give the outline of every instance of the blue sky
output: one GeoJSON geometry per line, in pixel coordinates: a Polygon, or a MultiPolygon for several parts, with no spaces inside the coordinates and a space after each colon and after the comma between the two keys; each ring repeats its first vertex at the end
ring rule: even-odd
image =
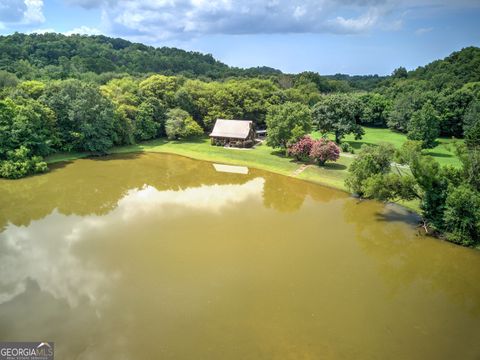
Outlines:
{"type": "Polygon", "coordinates": [[[123,38],[156,46],[171,46],[213,54],[218,59],[230,65],[244,67],[267,65],[289,73],[311,70],[324,74],[344,73],[351,74],[390,74],[398,65],[411,69],[447,55],[466,46],[480,46],[480,0],[289,0],[43,0],[0,0],[0,35],[16,32],[45,32],[52,31],[65,33],[100,34],[123,38]]]}

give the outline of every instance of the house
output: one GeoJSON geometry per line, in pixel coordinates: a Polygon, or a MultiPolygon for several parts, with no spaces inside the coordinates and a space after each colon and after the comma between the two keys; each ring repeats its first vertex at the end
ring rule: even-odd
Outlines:
{"type": "Polygon", "coordinates": [[[233,120],[217,119],[214,127],[210,135],[212,145],[239,147],[252,147],[255,142],[255,131],[253,125],[253,121],[247,120],[233,120]]]}

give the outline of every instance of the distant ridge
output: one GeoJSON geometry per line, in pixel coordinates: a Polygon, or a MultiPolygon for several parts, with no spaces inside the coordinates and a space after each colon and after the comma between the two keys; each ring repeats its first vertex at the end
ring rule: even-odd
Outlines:
{"type": "Polygon", "coordinates": [[[92,72],[98,74],[107,72],[126,73],[134,75],[153,73],[161,73],[167,75],[183,75],[191,77],[205,76],[209,78],[216,79],[232,76],[256,76],[281,74],[280,70],[264,66],[244,69],[229,66],[217,60],[210,54],[203,54],[199,52],[181,50],[176,48],[162,47],[157,48],[139,43],[135,43],[119,38],[112,38],[101,35],[88,36],[84,35],[74,35],[68,36],[56,33],[30,34],[15,33],[7,36],[0,36],[0,69],[17,73],[19,68],[24,67],[26,72],[28,67],[39,68],[50,67],[49,72],[53,74],[58,73],[58,77],[64,77],[68,74],[75,71],[81,73],[92,72]]]}
{"type": "MultiPolygon", "coordinates": [[[[320,81],[331,80],[346,86],[345,90],[359,90],[370,91],[385,86],[389,86],[389,81],[394,80],[395,76],[361,75],[350,75],[340,74],[319,76],[315,73],[307,71],[296,75],[282,73],[280,70],[265,66],[261,66],[244,69],[230,66],[217,60],[210,54],[167,47],[155,47],[100,35],[65,35],[57,33],[33,34],[14,33],[6,36],[0,36],[0,69],[14,74],[21,79],[43,78],[52,79],[63,79],[71,77],[87,79],[96,77],[96,81],[104,82],[111,78],[127,74],[135,76],[143,76],[155,73],[167,75],[181,75],[191,78],[218,80],[233,77],[301,77],[303,73],[308,78],[317,82],[321,91],[320,81]]],[[[480,48],[471,46],[455,52],[443,59],[435,61],[408,72],[404,69],[400,73],[404,79],[428,80],[434,89],[441,89],[445,86],[460,87],[467,82],[480,82],[480,48]]]]}

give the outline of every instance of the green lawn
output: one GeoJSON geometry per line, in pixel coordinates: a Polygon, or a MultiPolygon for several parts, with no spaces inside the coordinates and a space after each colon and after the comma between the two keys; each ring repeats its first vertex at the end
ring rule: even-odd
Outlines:
{"type": "MultiPolygon", "coordinates": [[[[407,140],[406,135],[386,129],[380,128],[370,128],[364,127],[365,133],[361,140],[355,140],[353,135],[345,137],[344,141],[348,141],[357,152],[363,144],[376,145],[383,142],[392,144],[398,149],[407,140]]],[[[433,149],[425,150],[425,154],[432,155],[441,165],[449,165],[460,166],[459,160],[454,153],[455,148],[454,143],[463,140],[443,138],[438,139],[439,144],[433,149]]],[[[315,138],[320,137],[320,133],[316,132],[311,135],[315,138]]]]}

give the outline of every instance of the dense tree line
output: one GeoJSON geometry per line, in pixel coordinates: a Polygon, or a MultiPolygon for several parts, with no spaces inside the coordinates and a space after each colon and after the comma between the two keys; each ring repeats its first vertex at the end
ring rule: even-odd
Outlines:
{"type": "Polygon", "coordinates": [[[101,155],[106,153],[113,146],[130,144],[165,136],[172,140],[197,136],[210,132],[217,118],[253,120],[257,128],[265,128],[268,116],[284,106],[290,106],[283,114],[300,114],[292,119],[292,123],[306,116],[310,125],[310,104],[314,103],[321,97],[318,88],[299,82],[286,90],[270,79],[248,78],[234,78],[219,82],[210,82],[178,76],[153,75],[145,78],[127,76],[113,79],[102,85],[77,79],[39,81],[33,80],[6,82],[0,91],[0,177],[15,178],[46,170],[46,165],[41,158],[56,152],[78,151],[101,155]]]}

